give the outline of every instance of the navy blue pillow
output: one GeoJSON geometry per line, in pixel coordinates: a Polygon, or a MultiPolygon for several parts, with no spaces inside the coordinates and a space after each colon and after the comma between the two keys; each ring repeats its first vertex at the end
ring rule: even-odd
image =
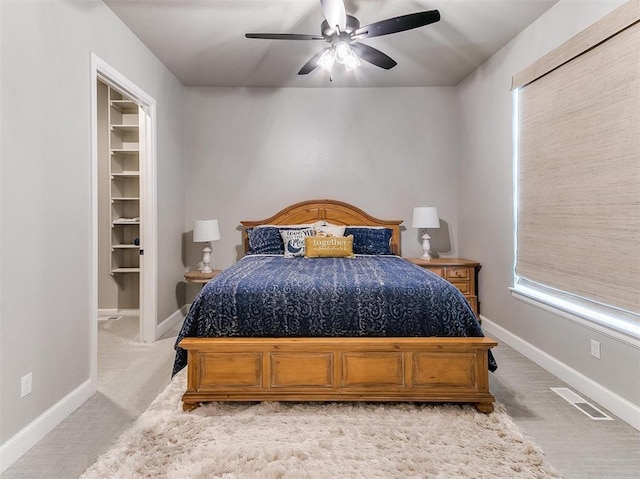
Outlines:
{"type": "Polygon", "coordinates": [[[247,254],[284,254],[284,244],[278,228],[274,227],[262,227],[258,228],[247,229],[248,241],[249,246],[247,254]]]}
{"type": "Polygon", "coordinates": [[[353,227],[346,227],[344,236],[353,235],[353,250],[354,254],[378,255],[393,255],[390,243],[393,233],[392,229],[386,228],[375,228],[353,227]]]}

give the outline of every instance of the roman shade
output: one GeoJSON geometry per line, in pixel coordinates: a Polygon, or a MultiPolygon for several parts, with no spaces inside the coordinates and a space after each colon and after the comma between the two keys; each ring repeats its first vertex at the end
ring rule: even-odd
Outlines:
{"type": "Polygon", "coordinates": [[[515,271],[517,279],[640,316],[640,1],[632,0],[514,77],[512,83],[517,104],[516,187],[517,194],[516,259],[515,271]]]}

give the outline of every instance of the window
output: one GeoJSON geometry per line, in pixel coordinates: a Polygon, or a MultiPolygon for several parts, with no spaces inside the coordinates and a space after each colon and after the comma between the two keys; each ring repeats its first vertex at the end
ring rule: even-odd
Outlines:
{"type": "Polygon", "coordinates": [[[513,78],[514,104],[516,235],[515,292],[640,339],[640,13],[636,2],[629,2],[518,74],[513,78]]]}

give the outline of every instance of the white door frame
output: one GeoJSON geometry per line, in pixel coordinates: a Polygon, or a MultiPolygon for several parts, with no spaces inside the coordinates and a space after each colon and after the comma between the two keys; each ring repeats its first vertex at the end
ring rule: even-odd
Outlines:
{"type": "Polygon", "coordinates": [[[121,91],[139,104],[144,112],[141,133],[144,139],[141,143],[140,159],[141,185],[141,243],[144,254],[141,258],[140,287],[140,339],[144,342],[152,342],[156,341],[157,277],[157,200],[156,191],[157,179],[156,156],[156,100],[96,55],[91,52],[91,186],[92,190],[91,219],[92,253],[91,323],[92,353],[91,376],[97,380],[97,329],[98,307],[98,164],[97,125],[97,84],[98,80],[121,91]]]}

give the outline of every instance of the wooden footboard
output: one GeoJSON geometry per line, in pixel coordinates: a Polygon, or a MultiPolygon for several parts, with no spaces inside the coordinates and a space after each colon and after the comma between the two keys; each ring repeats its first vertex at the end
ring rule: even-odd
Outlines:
{"type": "Polygon", "coordinates": [[[489,392],[488,371],[488,350],[498,344],[490,338],[449,338],[429,337],[425,338],[184,338],[179,345],[188,351],[188,376],[187,389],[182,399],[184,410],[195,409],[201,402],[216,401],[403,401],[472,403],[480,412],[489,413],[493,411],[494,396],[489,392]]]}

